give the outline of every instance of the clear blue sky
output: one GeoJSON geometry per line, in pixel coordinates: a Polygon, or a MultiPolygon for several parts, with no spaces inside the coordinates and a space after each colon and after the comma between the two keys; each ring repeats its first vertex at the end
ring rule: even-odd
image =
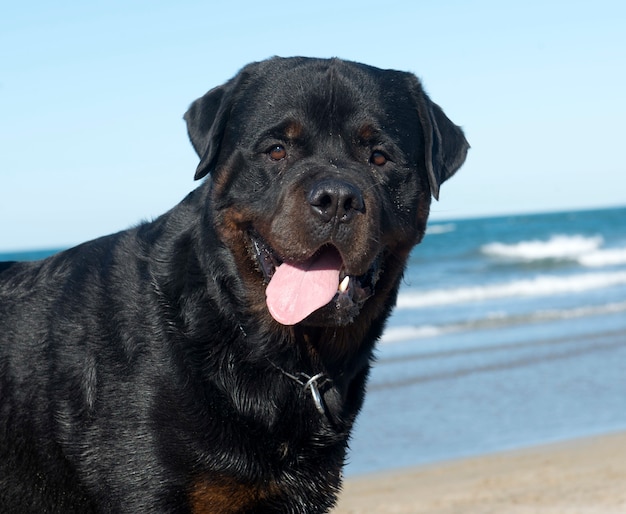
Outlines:
{"type": "Polygon", "coordinates": [[[434,219],[626,204],[626,4],[623,0],[571,1],[528,0],[523,2],[481,1],[382,1],[238,2],[178,1],[38,2],[5,2],[0,17],[0,250],[67,246],[130,226],[166,211],[197,185],[192,181],[197,159],[187,139],[182,115],[191,101],[232,76],[243,64],[275,55],[337,56],[382,67],[414,71],[452,120],[463,126],[472,146],[466,166],[442,188],[441,201],[433,206],[434,219]]]}

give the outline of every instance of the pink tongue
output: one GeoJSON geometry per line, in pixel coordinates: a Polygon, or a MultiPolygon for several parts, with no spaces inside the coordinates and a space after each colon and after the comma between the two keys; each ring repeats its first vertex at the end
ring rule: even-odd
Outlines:
{"type": "Polygon", "coordinates": [[[273,319],[284,325],[293,325],[301,321],[316,310],[330,302],[337,292],[339,283],[339,275],[343,260],[335,249],[329,249],[305,262],[296,264],[284,263],[277,268],[266,289],[266,302],[273,319]]]}

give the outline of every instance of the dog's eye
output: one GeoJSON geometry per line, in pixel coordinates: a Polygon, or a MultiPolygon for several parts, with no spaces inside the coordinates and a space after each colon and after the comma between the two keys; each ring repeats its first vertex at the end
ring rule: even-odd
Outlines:
{"type": "Polygon", "coordinates": [[[375,151],[371,154],[370,158],[370,162],[375,165],[378,166],[382,166],[387,163],[388,159],[386,155],[383,152],[379,151],[375,151]]]}
{"type": "Polygon", "coordinates": [[[269,149],[268,154],[271,159],[277,161],[279,161],[285,158],[287,154],[285,147],[281,145],[275,145],[269,149]]]}

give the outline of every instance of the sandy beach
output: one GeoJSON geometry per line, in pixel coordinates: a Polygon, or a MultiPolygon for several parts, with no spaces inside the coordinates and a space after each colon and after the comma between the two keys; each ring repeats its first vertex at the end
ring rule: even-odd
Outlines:
{"type": "Polygon", "coordinates": [[[544,446],[410,469],[347,479],[335,514],[375,513],[483,514],[626,514],[626,432],[585,439],[570,441],[544,446]]]}

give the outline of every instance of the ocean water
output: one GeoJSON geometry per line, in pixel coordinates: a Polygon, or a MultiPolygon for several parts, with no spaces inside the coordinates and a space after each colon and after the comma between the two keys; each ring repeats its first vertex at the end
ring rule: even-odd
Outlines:
{"type": "Polygon", "coordinates": [[[371,376],[365,404],[353,436],[346,474],[351,475],[434,462],[626,429],[626,208],[476,219],[430,223],[425,240],[413,252],[397,304],[378,349],[378,359],[371,376]]]}
{"type": "Polygon", "coordinates": [[[549,323],[555,331],[569,326],[558,322],[605,314],[626,313],[626,208],[536,215],[492,218],[430,224],[426,239],[413,253],[394,317],[385,338],[389,342],[476,330],[517,328],[539,323],[549,323]]]}
{"type": "MultiPolygon", "coordinates": [[[[380,343],[363,410],[354,431],[346,474],[351,475],[409,466],[626,429],[626,208],[431,222],[424,240],[412,253],[395,310],[380,343]]],[[[0,260],[38,259],[53,252],[0,254],[0,260]]]]}

